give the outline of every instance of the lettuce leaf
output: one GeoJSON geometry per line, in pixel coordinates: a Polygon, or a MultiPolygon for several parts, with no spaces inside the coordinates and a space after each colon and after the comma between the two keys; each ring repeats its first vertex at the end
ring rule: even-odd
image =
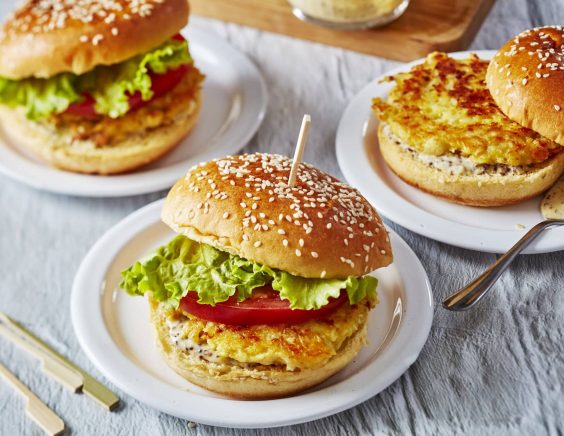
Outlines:
{"type": "Polygon", "coordinates": [[[24,106],[26,111],[26,116],[31,119],[39,119],[53,113],[63,112],[72,103],[81,99],[80,93],[77,89],[76,84],[78,76],[68,73],[62,73],[47,80],[32,78],[16,81],[7,79],[0,77],[0,103],[5,104],[12,107],[17,106],[24,106]]]}
{"type": "Polygon", "coordinates": [[[115,118],[127,113],[129,107],[128,96],[139,91],[144,101],[149,100],[152,96],[150,71],[160,74],[184,64],[192,63],[187,41],[169,40],[157,48],[147,53],[133,57],[118,64],[107,66],[99,66],[81,76],[68,73],[62,73],[47,79],[30,78],[16,81],[0,77],[0,103],[13,107],[24,106],[27,117],[34,120],[44,118],[52,114],[63,112],[73,102],[81,101],[85,92],[94,96],[96,112],[115,118]]]}
{"type": "Polygon", "coordinates": [[[157,300],[172,308],[177,308],[180,300],[190,291],[198,292],[198,303],[214,305],[236,295],[239,301],[249,298],[255,288],[269,284],[280,293],[281,298],[288,300],[292,309],[317,309],[327,304],[330,297],[338,297],[342,289],[346,289],[351,304],[355,304],[367,297],[376,298],[377,279],[368,275],[360,279],[352,276],[342,279],[313,279],[294,276],[286,272],[273,269],[194,241],[180,234],[167,244],[157,249],[155,253],[144,260],[136,263],[122,272],[122,280],[120,287],[132,295],[143,295],[148,292],[157,300]]]}

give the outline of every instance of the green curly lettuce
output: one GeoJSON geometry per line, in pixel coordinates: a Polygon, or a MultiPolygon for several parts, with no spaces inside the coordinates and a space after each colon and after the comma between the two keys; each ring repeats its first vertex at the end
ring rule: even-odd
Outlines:
{"type": "Polygon", "coordinates": [[[129,95],[139,92],[144,101],[149,100],[152,96],[150,71],[160,74],[184,64],[192,63],[187,41],[169,40],[154,50],[131,58],[120,63],[108,66],[99,66],[84,74],[61,73],[48,79],[31,78],[19,80],[12,80],[0,77],[0,103],[12,107],[23,106],[28,119],[36,120],[65,111],[69,105],[82,100],[86,92],[94,98],[96,111],[115,119],[129,111],[129,95]]]}
{"type": "Polygon", "coordinates": [[[372,299],[376,297],[377,279],[371,276],[359,278],[350,276],[345,279],[317,279],[298,277],[283,271],[276,270],[219,250],[206,244],[196,242],[180,234],[167,244],[157,249],[155,253],[144,260],[136,263],[122,272],[122,280],[120,287],[132,295],[143,295],[150,292],[152,297],[171,308],[177,308],[181,299],[190,291],[198,292],[198,303],[214,305],[236,295],[240,302],[251,296],[253,289],[269,284],[280,293],[282,299],[288,300],[292,309],[318,309],[327,304],[329,299],[338,297],[344,288],[352,305],[367,297],[372,299]]]}

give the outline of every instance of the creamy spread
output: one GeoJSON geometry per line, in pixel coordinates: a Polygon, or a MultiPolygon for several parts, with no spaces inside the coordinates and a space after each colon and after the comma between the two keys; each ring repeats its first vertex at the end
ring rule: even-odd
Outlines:
{"type": "Polygon", "coordinates": [[[541,213],[545,219],[564,219],[564,177],[562,177],[548,192],[541,203],[541,213]]]}
{"type": "Polygon", "coordinates": [[[183,322],[175,319],[168,319],[167,324],[169,331],[170,339],[171,343],[182,349],[200,357],[205,360],[216,363],[225,363],[226,359],[221,357],[215,353],[207,346],[196,343],[190,338],[185,336],[183,322]]]}
{"type": "Polygon", "coordinates": [[[247,369],[254,368],[259,368],[263,366],[256,363],[250,363],[240,362],[234,359],[220,356],[219,354],[215,353],[211,347],[198,343],[186,336],[184,330],[185,330],[183,321],[169,317],[166,322],[169,329],[170,342],[181,349],[186,351],[198,359],[218,364],[236,366],[247,369]]]}
{"type": "Polygon", "coordinates": [[[425,164],[438,170],[447,172],[452,175],[495,175],[522,174],[527,171],[527,166],[511,166],[500,164],[477,164],[470,159],[453,153],[449,153],[440,155],[432,155],[419,152],[410,146],[401,141],[391,132],[390,128],[387,124],[384,128],[384,133],[394,139],[393,140],[403,151],[411,154],[412,156],[425,164]]]}

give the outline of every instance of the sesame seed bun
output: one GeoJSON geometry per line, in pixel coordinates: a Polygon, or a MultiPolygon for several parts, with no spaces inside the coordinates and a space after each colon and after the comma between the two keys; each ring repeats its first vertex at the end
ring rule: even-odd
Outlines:
{"type": "Polygon", "coordinates": [[[564,28],[560,26],[537,27],[526,31],[507,42],[494,57],[487,70],[486,81],[493,98],[502,111],[513,120],[564,146],[564,28]]]}
{"type": "Polygon", "coordinates": [[[286,185],[293,160],[283,156],[258,153],[227,157],[201,164],[191,169],[186,176],[178,181],[168,194],[162,213],[162,220],[176,231],[194,240],[211,245],[219,249],[294,275],[310,278],[343,278],[349,276],[360,276],[391,263],[392,253],[388,235],[376,211],[358,191],[308,164],[301,162],[295,186],[291,188],[286,185]]]}
{"type": "Polygon", "coordinates": [[[110,0],[102,2],[94,0],[85,0],[70,2],[28,0],[4,23],[0,36],[0,76],[16,80],[28,77],[48,78],[62,72],[81,74],[86,72],[98,65],[108,65],[120,62],[138,54],[143,53],[156,47],[174,35],[187,24],[189,11],[188,0],[148,0],[142,3],[122,0],[110,0]]]}
{"type": "MultiPolygon", "coordinates": [[[[367,320],[368,308],[363,306],[358,318],[357,327],[343,343],[333,356],[318,366],[291,370],[282,365],[239,364],[233,359],[227,362],[215,362],[202,358],[201,354],[181,348],[172,341],[166,321],[167,311],[159,310],[159,304],[151,299],[150,304],[151,320],[157,336],[157,345],[165,362],[176,372],[188,381],[208,390],[237,399],[256,400],[283,397],[297,393],[319,384],[338,372],[351,362],[367,342],[367,320]]],[[[273,336],[283,335],[287,325],[271,326],[273,336]]],[[[187,318],[186,323],[192,322],[187,318]]],[[[242,326],[242,332],[246,327],[242,326]]],[[[301,351],[307,354],[307,350],[301,351]]]]}
{"type": "Polygon", "coordinates": [[[564,172],[564,150],[540,164],[514,168],[500,165],[489,165],[460,173],[450,170],[454,167],[448,164],[448,159],[460,167],[459,157],[453,155],[440,157],[424,156],[404,143],[385,125],[380,125],[378,133],[380,151],[384,159],[392,171],[407,183],[421,190],[449,201],[469,206],[490,207],[514,204],[535,196],[550,188],[564,172]]]}

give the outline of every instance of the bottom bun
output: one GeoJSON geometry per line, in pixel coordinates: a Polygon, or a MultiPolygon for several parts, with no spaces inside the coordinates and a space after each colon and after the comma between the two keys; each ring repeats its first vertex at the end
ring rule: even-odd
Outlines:
{"type": "Polygon", "coordinates": [[[503,165],[477,165],[466,159],[454,155],[442,156],[433,156],[420,154],[393,134],[388,126],[381,124],[378,131],[379,144],[383,158],[394,173],[407,183],[423,191],[459,204],[483,207],[502,206],[522,202],[547,190],[557,181],[564,171],[564,150],[543,163],[524,167],[510,167],[503,165]]]}
{"type": "MultiPolygon", "coordinates": [[[[197,120],[200,107],[200,93],[198,89],[191,97],[168,123],[136,133],[132,133],[118,139],[105,146],[98,146],[92,139],[76,139],[72,133],[51,125],[27,119],[22,110],[0,106],[0,115],[3,131],[11,141],[28,149],[39,157],[56,167],[75,172],[106,175],[126,172],[142,166],[154,161],[176,146],[180,141],[193,127],[197,120]]],[[[123,118],[132,117],[131,123],[136,122],[133,113],[124,115],[123,118]]]]}
{"type": "Polygon", "coordinates": [[[237,399],[254,400],[284,397],[303,391],[324,381],[342,369],[352,361],[366,343],[367,333],[367,324],[366,319],[359,327],[342,345],[336,354],[325,363],[317,367],[307,369],[287,370],[284,365],[241,364],[234,361],[230,363],[216,363],[203,359],[195,351],[191,353],[177,346],[171,341],[166,322],[166,317],[159,311],[157,302],[151,301],[151,318],[157,334],[157,342],[162,355],[167,364],[181,376],[194,384],[211,391],[237,399]]]}

